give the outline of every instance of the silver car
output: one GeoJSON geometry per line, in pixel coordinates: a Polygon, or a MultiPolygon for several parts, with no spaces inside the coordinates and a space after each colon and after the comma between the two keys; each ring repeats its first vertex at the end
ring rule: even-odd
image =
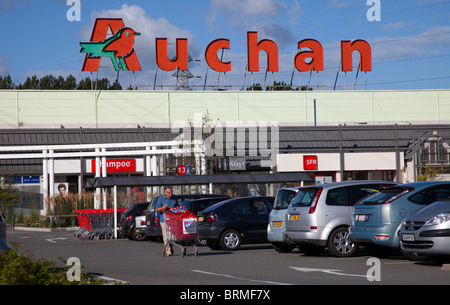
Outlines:
{"type": "Polygon", "coordinates": [[[316,255],[322,252],[326,247],[332,255],[338,257],[345,257],[352,256],[356,250],[356,246],[348,238],[348,230],[352,222],[352,206],[361,199],[388,186],[396,185],[398,183],[385,181],[347,181],[313,186],[300,189],[297,195],[291,202],[287,211],[285,219],[285,225],[286,229],[283,234],[283,237],[286,242],[296,244],[299,250],[308,255],[316,255]]]}
{"type": "Polygon", "coordinates": [[[414,260],[418,258],[445,256],[450,256],[450,199],[444,199],[428,205],[405,218],[399,231],[401,248],[402,252],[409,258],[414,260]]]}

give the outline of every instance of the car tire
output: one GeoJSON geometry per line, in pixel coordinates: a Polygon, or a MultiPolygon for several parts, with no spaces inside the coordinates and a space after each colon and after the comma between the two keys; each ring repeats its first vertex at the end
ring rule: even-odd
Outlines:
{"type": "Polygon", "coordinates": [[[131,239],[135,241],[142,241],[146,239],[146,235],[144,234],[140,234],[136,232],[136,228],[134,228],[131,233],[131,239]]]}
{"type": "Polygon", "coordinates": [[[333,256],[338,257],[348,257],[353,256],[356,250],[357,246],[348,239],[349,232],[348,231],[348,227],[339,227],[332,232],[329,238],[328,243],[328,250],[333,256]]]}
{"type": "Polygon", "coordinates": [[[272,246],[277,252],[282,253],[288,253],[292,252],[292,251],[295,247],[295,245],[294,244],[282,243],[272,243],[272,246]]]}
{"type": "Polygon", "coordinates": [[[224,250],[233,251],[238,250],[240,246],[242,241],[241,234],[237,231],[233,229],[229,229],[224,232],[221,236],[219,241],[220,245],[224,250]]]}

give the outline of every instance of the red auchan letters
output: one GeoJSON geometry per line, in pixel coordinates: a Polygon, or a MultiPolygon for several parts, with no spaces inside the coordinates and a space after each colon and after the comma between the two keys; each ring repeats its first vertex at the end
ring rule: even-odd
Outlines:
{"type": "MultiPolygon", "coordinates": [[[[249,72],[259,71],[259,53],[263,51],[267,53],[267,71],[274,72],[279,71],[279,57],[278,46],[274,41],[267,39],[258,40],[258,33],[250,30],[247,34],[247,68],[249,72]]],[[[176,38],[176,56],[172,59],[168,58],[168,45],[167,38],[155,38],[156,63],[158,67],[165,71],[171,71],[176,69],[183,70],[188,70],[188,38],[176,38]]],[[[313,39],[305,39],[298,42],[297,47],[299,51],[293,59],[294,66],[299,72],[318,71],[324,71],[324,51],[321,43],[313,39]]],[[[341,71],[353,71],[352,56],[355,51],[358,51],[360,56],[360,67],[361,71],[372,71],[372,57],[370,44],[363,40],[359,39],[352,42],[347,40],[341,41],[341,71]]],[[[231,50],[231,44],[229,39],[221,38],[213,41],[208,45],[205,51],[205,59],[210,68],[217,72],[226,72],[231,71],[231,61],[223,62],[218,56],[218,52],[223,49],[231,50]]],[[[91,42],[98,42],[105,41],[109,29],[114,34],[126,25],[121,18],[98,18],[95,23],[91,38],[91,42]]],[[[100,57],[90,56],[87,53],[83,66],[82,71],[97,71],[100,64],[100,57]]],[[[142,70],[134,49],[124,59],[129,71],[142,70]]]]}
{"type": "MultiPolygon", "coordinates": [[[[266,39],[259,41],[257,32],[247,32],[247,60],[249,72],[259,71],[259,53],[264,50],[267,55],[267,70],[273,72],[279,71],[279,59],[278,46],[274,41],[266,39]]],[[[298,49],[303,51],[298,52],[294,59],[294,64],[297,70],[301,72],[316,71],[324,71],[324,56],[323,47],[317,40],[311,39],[306,39],[298,42],[298,49]]],[[[177,39],[176,46],[176,57],[173,61],[167,58],[167,39],[163,38],[156,38],[156,60],[158,65],[162,70],[169,71],[176,69],[183,70],[188,70],[188,43],[187,39],[177,39]]],[[[372,57],[370,44],[363,40],[357,40],[353,41],[341,41],[341,51],[342,71],[353,71],[352,60],[353,52],[357,51],[360,53],[361,71],[372,71],[372,57]]],[[[205,58],[210,68],[217,72],[227,72],[231,70],[231,62],[222,62],[217,55],[218,51],[222,49],[231,49],[229,39],[216,39],[209,44],[205,51],[205,58]]]]}

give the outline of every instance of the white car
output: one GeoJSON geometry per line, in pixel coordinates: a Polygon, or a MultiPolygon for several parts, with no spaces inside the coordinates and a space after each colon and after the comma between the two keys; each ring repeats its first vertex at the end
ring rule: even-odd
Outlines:
{"type": "Polygon", "coordinates": [[[293,187],[291,188],[280,188],[277,192],[275,199],[273,208],[269,216],[269,223],[267,229],[267,234],[268,240],[276,251],[282,253],[286,253],[290,252],[295,248],[295,244],[286,243],[283,238],[283,233],[285,229],[285,215],[290,202],[295,196],[299,192],[300,187],[293,187]]]}

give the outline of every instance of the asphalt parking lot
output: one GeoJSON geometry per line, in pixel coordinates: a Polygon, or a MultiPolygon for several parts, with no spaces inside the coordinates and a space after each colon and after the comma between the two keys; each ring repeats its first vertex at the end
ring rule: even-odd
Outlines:
{"type": "Polygon", "coordinates": [[[275,251],[268,244],[244,245],[239,251],[213,251],[206,247],[198,247],[198,256],[194,256],[194,247],[188,247],[186,256],[182,257],[180,251],[176,248],[174,257],[162,257],[162,243],[147,241],[137,242],[126,239],[108,240],[81,240],[73,236],[73,231],[44,232],[36,231],[23,231],[15,229],[15,233],[8,231],[7,239],[8,245],[19,244],[20,251],[31,251],[34,258],[44,258],[56,261],[58,265],[64,266],[64,261],[73,256],[80,260],[84,272],[92,273],[105,278],[135,285],[340,285],[443,285],[450,284],[450,267],[432,261],[422,262],[410,262],[399,253],[387,259],[374,260],[362,249],[358,251],[356,256],[349,258],[336,258],[325,253],[317,257],[306,256],[295,249],[292,253],[281,254],[275,251]]]}

